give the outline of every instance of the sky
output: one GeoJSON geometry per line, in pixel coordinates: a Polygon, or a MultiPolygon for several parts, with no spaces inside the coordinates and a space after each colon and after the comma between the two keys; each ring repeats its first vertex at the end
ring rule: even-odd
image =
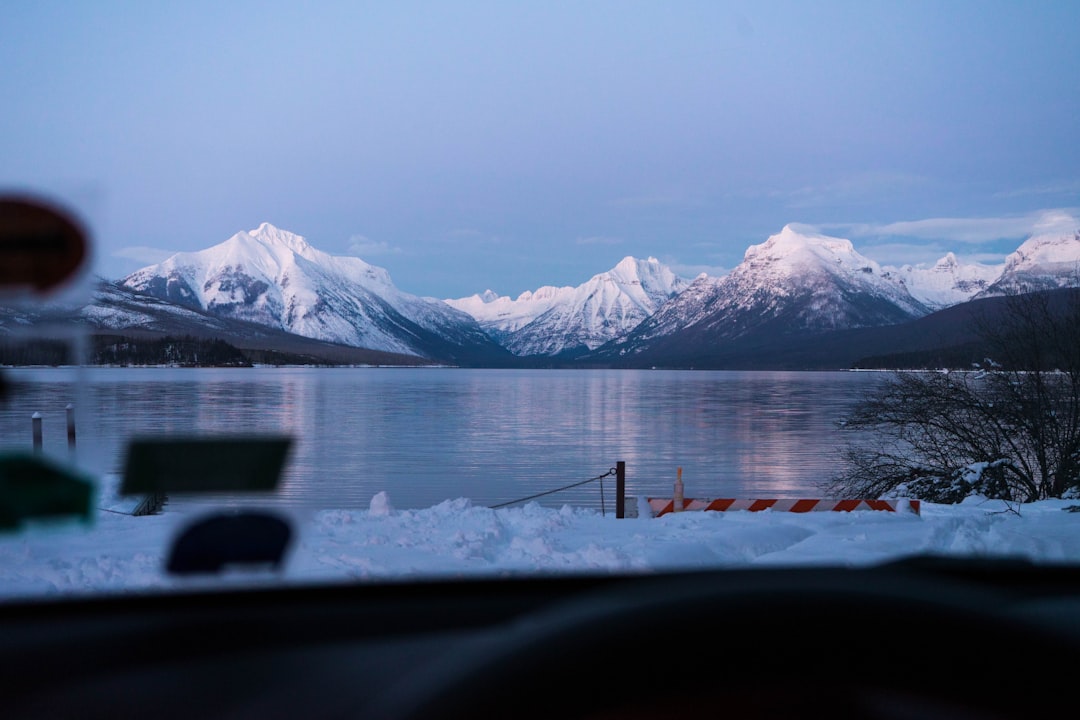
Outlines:
{"type": "Polygon", "coordinates": [[[1077,505],[1077,500],[1047,500],[1020,506],[973,496],[956,506],[922,502],[918,513],[863,510],[850,512],[690,511],[653,517],[645,509],[634,518],[616,519],[612,513],[572,507],[552,508],[530,503],[496,509],[476,505],[466,498],[450,499],[429,508],[398,510],[387,492],[374,493],[367,510],[332,510],[285,515],[294,531],[280,570],[232,568],[219,575],[170,577],[163,569],[174,539],[192,523],[209,516],[208,507],[166,505],[162,515],[135,517],[127,515],[140,498],[122,500],[108,489],[101,494],[101,509],[92,524],[24,526],[22,532],[0,534],[0,598],[109,592],[137,589],[179,590],[232,585],[498,576],[545,573],[627,573],[749,567],[828,565],[860,567],[892,561],[911,554],[1022,558],[1038,563],[1074,563],[1080,555],[1080,525],[1069,508],[1077,505]]]}
{"type": "Polygon", "coordinates": [[[1080,226],[1080,145],[1077,141],[1080,3],[1066,1],[728,2],[549,1],[545,2],[188,1],[184,2],[17,0],[0,8],[0,192],[35,194],[69,209],[87,226],[94,244],[93,271],[114,280],[176,252],[203,249],[265,222],[301,235],[326,253],[355,255],[388,270],[398,289],[422,296],[457,298],[490,289],[511,296],[546,285],[579,285],[627,256],[656,257],[684,277],[722,274],[740,262],[746,249],[795,222],[853,241],[857,250],[881,264],[928,263],[953,250],[963,261],[996,263],[1038,229],[1080,226]]]}

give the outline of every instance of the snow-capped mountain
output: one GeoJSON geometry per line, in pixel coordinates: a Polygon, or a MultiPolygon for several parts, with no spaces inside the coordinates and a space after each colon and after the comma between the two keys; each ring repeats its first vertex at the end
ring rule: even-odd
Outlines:
{"type": "Polygon", "coordinates": [[[988,288],[1001,274],[1003,266],[974,263],[960,263],[951,251],[931,267],[905,265],[899,268],[883,267],[885,272],[893,275],[901,280],[913,297],[931,309],[942,309],[971,299],[988,288]]]}
{"type": "Polygon", "coordinates": [[[963,264],[950,252],[933,266],[882,267],[857,252],[850,242],[789,225],[763,243],[747,248],[742,263],[724,277],[701,275],[689,283],[655,260],[629,257],[577,287],[546,287],[511,298],[488,292],[451,301],[417,297],[397,290],[384,270],[354,257],[338,257],[316,250],[301,236],[264,224],[200,252],[181,253],[115,283],[103,282],[85,307],[55,307],[42,314],[16,308],[0,309],[0,336],[43,325],[87,324],[99,335],[138,330],[152,335],[179,334],[225,338],[236,346],[328,358],[350,358],[341,362],[381,362],[374,358],[355,359],[358,348],[395,354],[391,361],[514,366],[517,356],[616,364],[731,365],[776,357],[812,336],[829,343],[827,331],[890,326],[976,298],[1080,285],[1080,231],[1032,236],[999,266],[963,264]]]}
{"type": "Polygon", "coordinates": [[[1080,229],[1070,233],[1055,233],[1035,235],[1028,239],[1014,252],[1008,255],[999,276],[982,291],[976,297],[988,297],[1080,286],[1080,229]]]}
{"type": "Polygon", "coordinates": [[[134,328],[165,331],[177,325],[198,323],[212,330],[223,330],[226,326],[222,319],[199,310],[140,294],[120,285],[101,281],[95,291],[91,303],[78,310],[78,315],[88,321],[91,326],[104,330],[123,330],[134,328]]]}
{"type": "Polygon", "coordinates": [[[249,321],[306,337],[363,348],[449,360],[505,353],[486,336],[472,317],[437,300],[410,295],[396,289],[386,271],[355,257],[332,256],[313,247],[302,237],[264,223],[253,231],[237,233],[222,243],[202,251],[176,254],[159,264],[139,270],[120,281],[123,287],[220,317],[249,321]]]}
{"type": "Polygon", "coordinates": [[[498,295],[490,291],[464,298],[446,300],[447,304],[471,315],[491,337],[516,355],[556,355],[565,351],[583,347],[591,350],[631,330],[689,284],[653,257],[643,260],[627,256],[609,271],[595,275],[587,282],[576,287],[544,287],[532,292],[524,292],[515,299],[498,295]]]}
{"type": "Polygon", "coordinates": [[[617,356],[639,353],[661,342],[666,345],[722,343],[758,333],[788,334],[894,324],[926,314],[931,308],[913,296],[897,276],[855,251],[849,240],[801,231],[790,225],[763,243],[749,247],[742,263],[722,278],[699,277],[686,291],[674,298],[632,332],[603,348],[602,355],[617,356]]]}

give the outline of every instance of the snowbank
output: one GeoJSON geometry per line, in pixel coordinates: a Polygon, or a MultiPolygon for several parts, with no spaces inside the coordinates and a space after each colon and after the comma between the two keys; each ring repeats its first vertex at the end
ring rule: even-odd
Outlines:
{"type": "Polygon", "coordinates": [[[974,498],[955,506],[922,503],[922,514],[878,512],[692,512],[618,520],[595,511],[571,508],[551,509],[534,504],[498,509],[474,506],[468,499],[453,499],[423,510],[395,510],[385,492],[372,498],[370,510],[331,510],[291,517],[296,531],[283,572],[236,572],[201,580],[173,579],[161,572],[171,539],[188,523],[208,511],[199,509],[169,510],[158,516],[135,517],[102,510],[93,526],[38,526],[0,537],[0,597],[184,587],[226,583],[398,579],[402,578],[500,576],[531,573],[636,572],[762,565],[835,564],[860,567],[917,553],[1019,557],[1041,562],[1075,562],[1080,560],[1080,513],[1063,511],[1077,501],[1043,501],[1011,511],[1002,503],[974,498]]]}

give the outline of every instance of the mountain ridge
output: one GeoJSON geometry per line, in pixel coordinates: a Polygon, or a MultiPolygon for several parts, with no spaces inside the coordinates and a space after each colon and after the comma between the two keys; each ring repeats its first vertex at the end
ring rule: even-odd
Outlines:
{"type": "Polygon", "coordinates": [[[653,257],[642,260],[627,255],[610,270],[596,275],[577,287],[543,287],[534,292],[526,291],[514,299],[498,296],[489,290],[484,293],[445,302],[473,316],[485,331],[515,355],[557,355],[571,349],[582,347],[592,350],[633,328],[687,286],[688,282],[679,277],[653,257]]]}
{"type": "MultiPolygon", "coordinates": [[[[79,319],[102,332],[123,330],[198,334],[198,327],[237,339],[246,334],[256,343],[325,343],[327,347],[365,349],[402,362],[508,367],[668,365],[677,361],[692,366],[711,356],[730,364],[733,352],[760,359],[765,349],[780,354],[816,335],[824,337],[859,328],[894,327],[971,300],[1022,291],[1080,285],[1080,232],[1032,235],[998,267],[960,262],[951,251],[932,266],[884,267],[860,254],[849,240],[827,236],[793,223],[746,251],[742,262],[723,276],[683,279],[655,258],[627,257],[578,286],[544,286],[511,299],[489,291],[458,299],[423,298],[397,290],[387,271],[350,256],[332,256],[315,248],[303,237],[264,222],[203,251],[176,254],[161,263],[143,268],[114,283],[103,282],[93,300],[78,312],[79,319]]],[[[10,315],[8,326],[23,321],[10,315]]]]}
{"type": "Polygon", "coordinates": [[[253,231],[240,231],[222,243],[194,253],[179,253],[158,264],[137,271],[118,282],[124,287],[223,317],[251,321],[305,337],[396,354],[410,354],[429,359],[471,363],[496,358],[506,352],[491,340],[471,317],[436,300],[422,298],[397,290],[386,271],[352,256],[332,256],[314,248],[304,238],[264,222],[253,231]]]}

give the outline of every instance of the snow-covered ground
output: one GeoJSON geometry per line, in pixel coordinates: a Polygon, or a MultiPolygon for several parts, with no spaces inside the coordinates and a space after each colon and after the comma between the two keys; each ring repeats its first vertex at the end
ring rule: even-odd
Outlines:
{"type": "Polygon", "coordinates": [[[846,512],[690,512],[619,520],[592,510],[547,508],[534,504],[498,509],[475,506],[468,499],[456,499],[422,510],[395,510],[386,493],[378,493],[367,510],[327,510],[291,518],[295,531],[283,571],[231,572],[206,579],[170,578],[162,571],[171,541],[185,526],[208,511],[167,509],[159,516],[135,517],[102,510],[92,525],[34,526],[0,537],[0,595],[4,598],[253,583],[451,577],[502,576],[533,573],[632,572],[767,565],[835,564],[858,567],[918,553],[1017,557],[1051,563],[1080,561],[1080,513],[1064,511],[1078,501],[1044,501],[1009,510],[1003,503],[972,498],[957,507],[922,503],[921,514],[868,511],[846,512]]]}

